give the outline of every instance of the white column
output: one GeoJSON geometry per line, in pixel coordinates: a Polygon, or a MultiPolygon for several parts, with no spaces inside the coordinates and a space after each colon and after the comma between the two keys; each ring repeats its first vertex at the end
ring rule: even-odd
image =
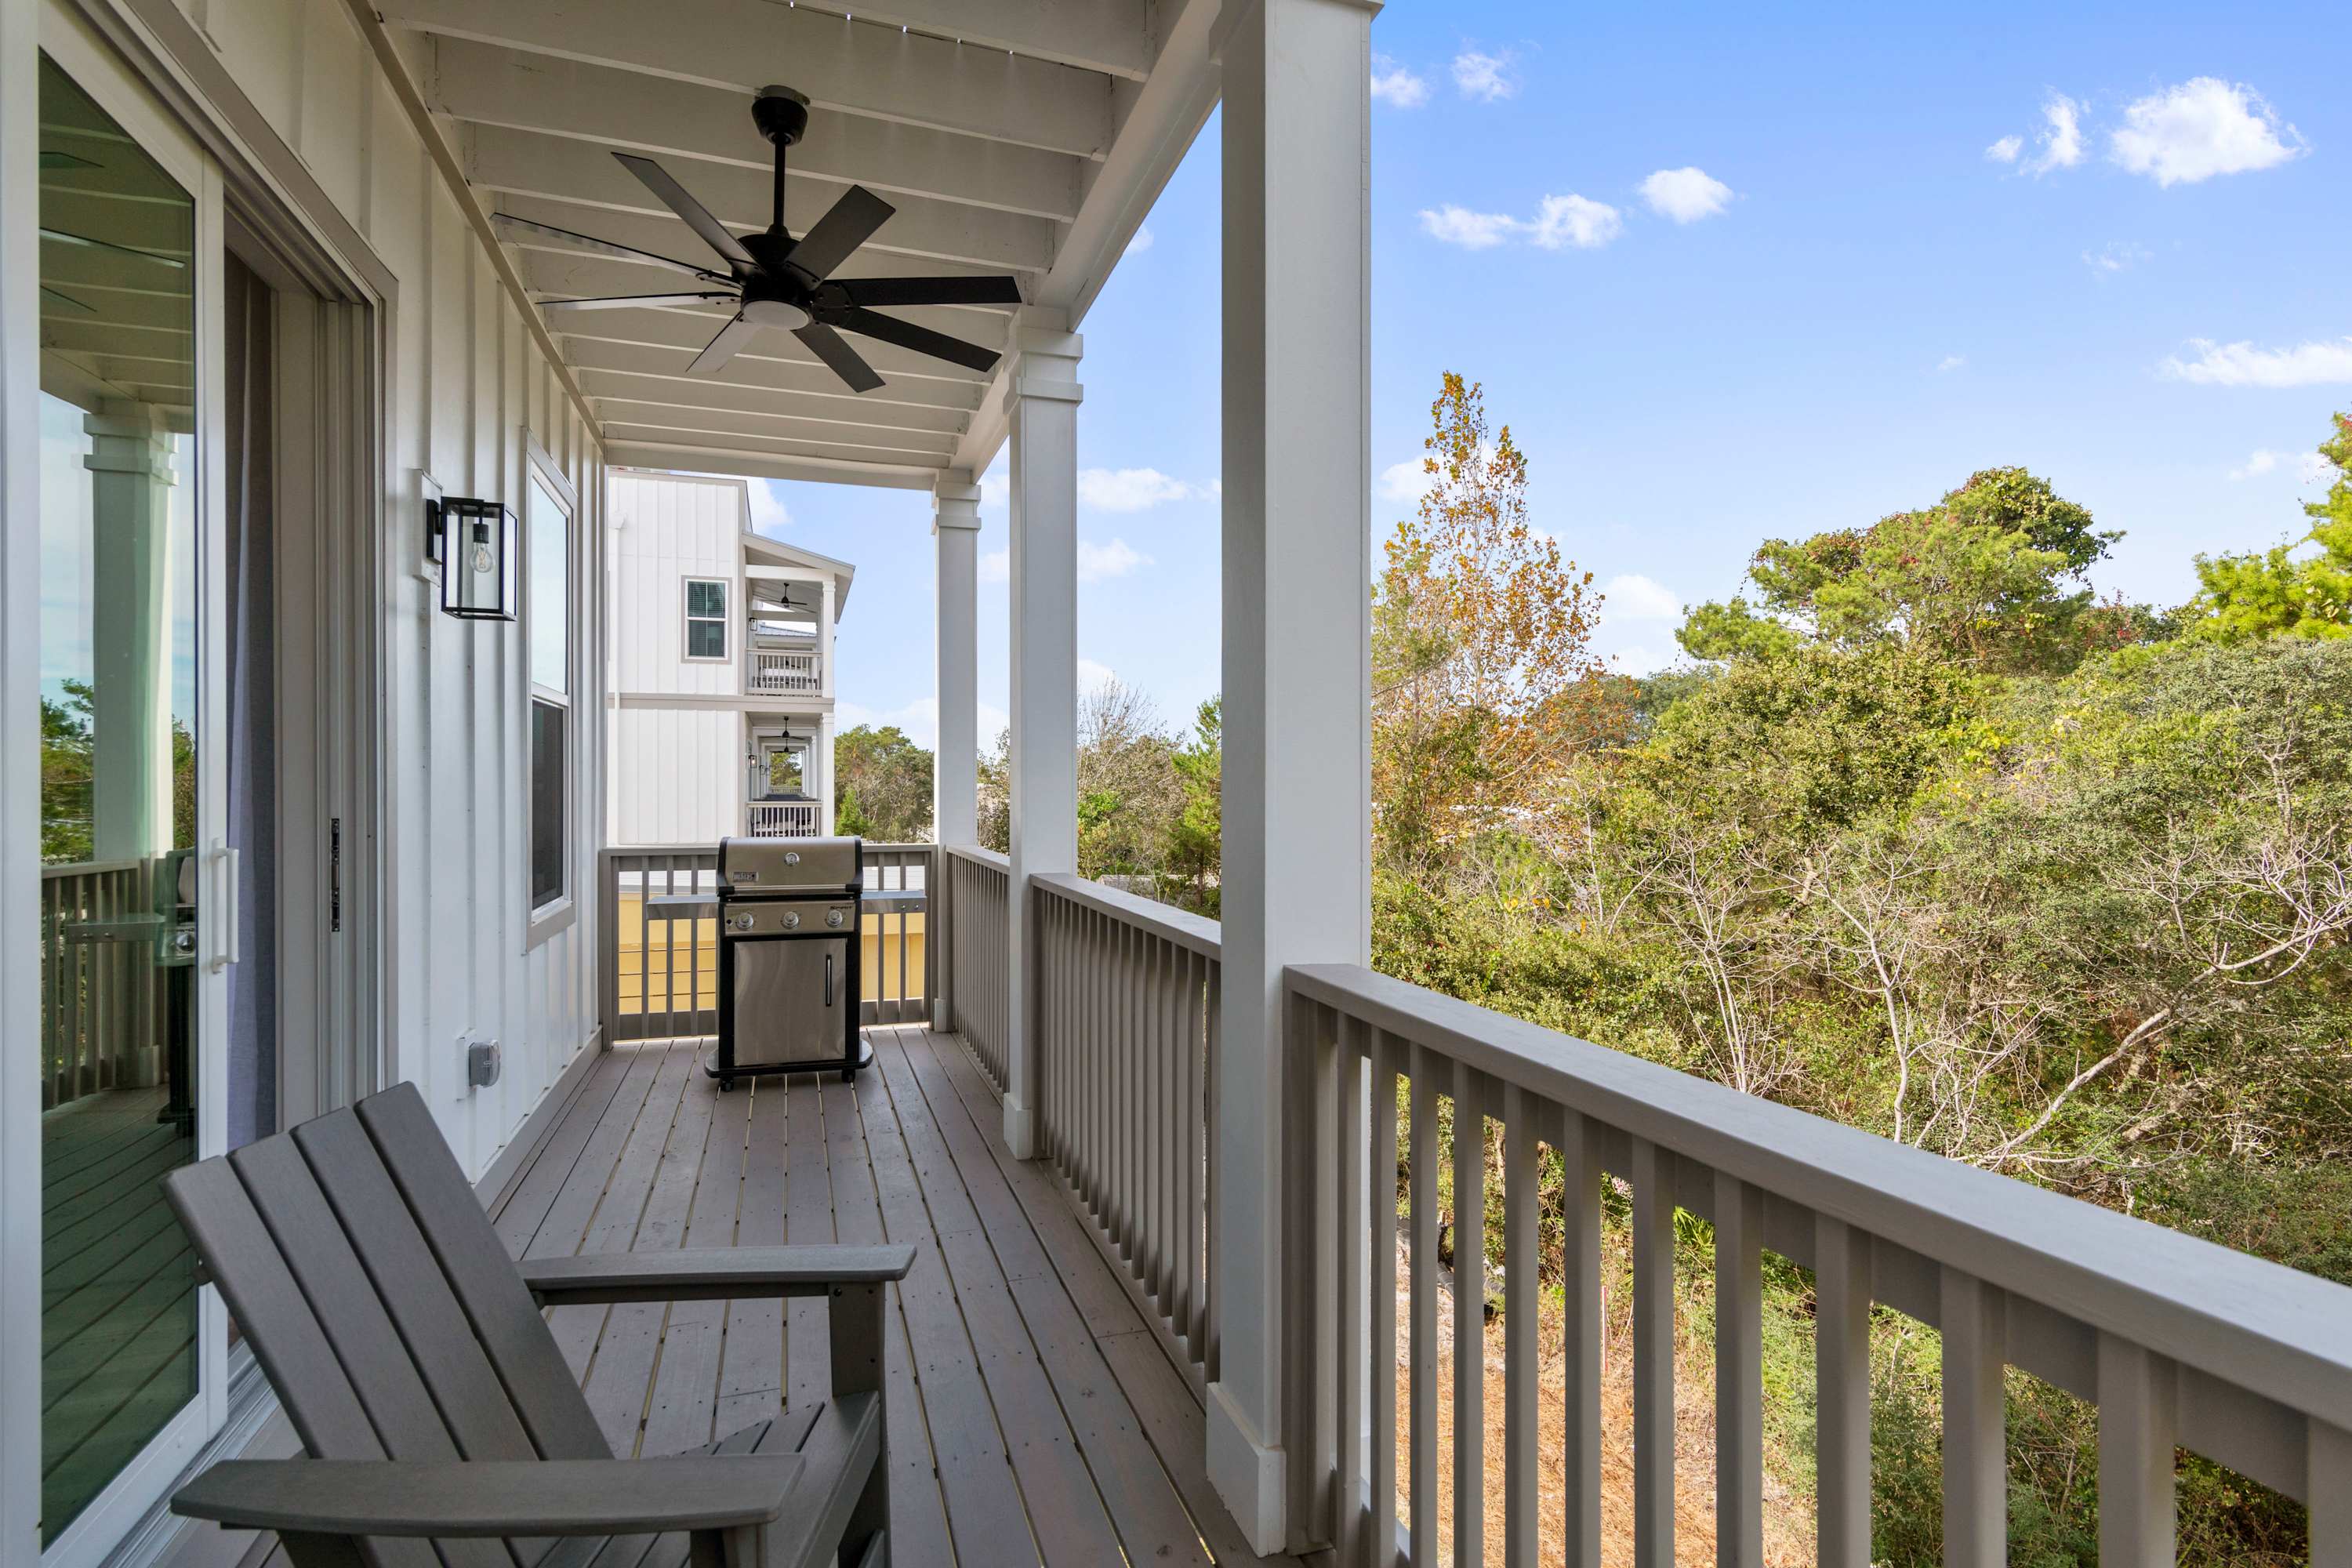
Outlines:
{"type": "Polygon", "coordinates": [[[837,695],[835,663],[836,602],[839,579],[828,573],[822,579],[817,626],[820,686],[820,694],[828,700],[837,695]]]}
{"type": "Polygon", "coordinates": [[[936,838],[942,845],[969,845],[977,841],[977,765],[980,742],[977,710],[977,544],[981,526],[978,486],[966,480],[943,479],[934,482],[934,532],[937,553],[935,630],[937,728],[934,774],[936,838]]]}
{"type": "Polygon", "coordinates": [[[1305,1538],[1310,1521],[1288,1517],[1283,1354],[1286,1317],[1311,1305],[1285,1296],[1316,1238],[1284,1236],[1285,1157],[1302,1144],[1286,1110],[1282,975],[1291,963],[1368,961],[1370,937],[1368,365],[1369,5],[1354,0],[1249,0],[1220,23],[1223,110],[1223,688],[1224,700],[1222,1064],[1214,1121],[1220,1205],[1211,1274],[1221,1321],[1222,1378],[1209,1388],[1207,1457],[1210,1479],[1257,1551],[1271,1553],[1305,1538]]]}
{"type": "Polygon", "coordinates": [[[822,836],[832,836],[835,830],[835,721],[834,712],[829,708],[820,715],[812,771],[817,778],[813,791],[820,804],[820,832],[822,836]]]}
{"type": "Polygon", "coordinates": [[[1003,1106],[1005,1141],[1017,1159],[1034,1157],[1037,1051],[1033,1018],[1034,987],[1029,879],[1040,873],[1074,871],[1076,868],[1076,419],[1082,391],[1076,378],[1082,345],[1076,334],[1026,326],[1015,330],[1005,395],[1011,485],[1010,612],[1011,691],[1008,1079],[1003,1106]]]}
{"type": "Polygon", "coordinates": [[[83,463],[92,475],[94,655],[93,855],[100,860],[141,858],[168,847],[173,837],[168,587],[170,569],[171,437],[151,406],[122,403],[83,420],[93,448],[83,463]]]}

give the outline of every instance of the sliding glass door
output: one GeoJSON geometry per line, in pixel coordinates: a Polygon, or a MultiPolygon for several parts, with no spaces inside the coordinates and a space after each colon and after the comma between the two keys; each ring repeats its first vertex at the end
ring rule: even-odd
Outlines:
{"type": "Polygon", "coordinates": [[[40,1536],[57,1561],[91,1561],[152,1499],[218,1420],[226,1325],[163,1198],[162,1178],[222,1145],[221,996],[233,939],[220,756],[217,440],[212,437],[220,282],[218,182],[201,156],[81,34],[51,12],[39,68],[40,1013],[38,1082],[12,1081],[7,1092],[38,1096],[41,1110],[40,1536]]]}

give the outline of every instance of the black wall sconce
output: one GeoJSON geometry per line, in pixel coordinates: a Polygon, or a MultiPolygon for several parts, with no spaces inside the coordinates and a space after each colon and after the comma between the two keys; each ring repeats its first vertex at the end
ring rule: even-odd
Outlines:
{"type": "Polygon", "coordinates": [[[427,493],[427,555],[440,563],[441,610],[453,616],[466,619],[513,621],[517,618],[519,528],[515,513],[498,500],[447,496],[435,501],[427,493]]]}

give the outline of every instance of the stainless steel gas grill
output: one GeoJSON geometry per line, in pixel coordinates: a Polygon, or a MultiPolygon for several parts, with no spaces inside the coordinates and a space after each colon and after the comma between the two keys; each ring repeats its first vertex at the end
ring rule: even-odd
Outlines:
{"type": "Polygon", "coordinates": [[[869,1060],[859,1032],[862,839],[852,837],[811,838],[736,837],[721,840],[719,851],[719,1031],[716,1053],[706,1070],[726,1089],[740,1077],[771,1073],[839,1069],[846,1082],[869,1060]]]}

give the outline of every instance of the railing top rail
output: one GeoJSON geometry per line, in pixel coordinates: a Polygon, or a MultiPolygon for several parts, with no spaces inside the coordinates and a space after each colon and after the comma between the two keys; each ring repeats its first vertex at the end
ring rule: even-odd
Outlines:
{"type": "Polygon", "coordinates": [[[1053,873],[1037,875],[1033,880],[1055,895],[1092,908],[1212,960],[1221,960],[1221,928],[1219,923],[1166,904],[1119,890],[1098,882],[1069,874],[1053,873]]]}
{"type": "Polygon", "coordinates": [[[1604,1123],[2053,1309],[2064,1315],[2336,1426],[2352,1429],[2352,1289],[1792,1109],[1349,964],[1305,964],[1286,971],[1291,991],[1604,1123]]]}
{"type": "Polygon", "coordinates": [[[90,861],[42,866],[41,874],[44,880],[134,870],[143,868],[149,862],[139,859],[118,859],[104,861],[90,861]]]}
{"type": "MultiPolygon", "coordinates": [[[[598,848],[599,858],[657,856],[673,857],[697,855],[716,858],[716,844],[707,843],[603,846],[598,848]]],[[[929,843],[888,843],[869,840],[865,847],[866,852],[887,851],[899,853],[933,850],[939,847],[929,843]]]]}
{"type": "Polygon", "coordinates": [[[1009,875],[1010,864],[1008,856],[974,845],[947,845],[941,847],[947,854],[1009,875]]]}

